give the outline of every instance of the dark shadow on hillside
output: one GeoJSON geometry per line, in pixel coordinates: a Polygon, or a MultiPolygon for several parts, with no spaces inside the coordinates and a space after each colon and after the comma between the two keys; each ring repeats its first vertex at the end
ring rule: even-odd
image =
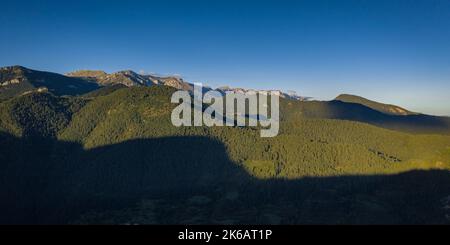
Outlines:
{"type": "Polygon", "coordinates": [[[82,221],[89,223],[121,223],[133,220],[140,223],[176,224],[197,223],[211,224],[220,223],[235,223],[258,224],[273,223],[296,224],[376,223],[399,224],[450,223],[446,217],[445,200],[450,194],[450,171],[416,171],[390,176],[349,176],[322,178],[307,178],[295,180],[262,180],[251,177],[237,164],[229,160],[225,148],[220,142],[202,137],[176,137],[132,140],[89,150],[85,150],[77,144],[39,138],[21,139],[9,135],[1,134],[0,142],[0,224],[59,224],[82,221]],[[86,219],[81,215],[93,213],[100,214],[86,219]]]}

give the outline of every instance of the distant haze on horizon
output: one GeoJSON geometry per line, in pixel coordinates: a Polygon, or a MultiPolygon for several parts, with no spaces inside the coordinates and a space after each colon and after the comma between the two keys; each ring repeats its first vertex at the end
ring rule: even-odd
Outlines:
{"type": "Polygon", "coordinates": [[[130,1],[121,3],[114,1],[93,1],[70,2],[50,1],[3,2],[0,18],[0,66],[20,65],[35,69],[62,73],[83,69],[102,70],[109,72],[130,69],[139,72],[166,74],[179,74],[187,81],[200,82],[213,87],[226,85],[245,88],[294,90],[299,94],[321,100],[331,100],[341,93],[354,94],[383,103],[398,105],[412,111],[436,115],[450,115],[450,1],[425,0],[415,1],[359,0],[337,1],[236,1],[130,1]]]}

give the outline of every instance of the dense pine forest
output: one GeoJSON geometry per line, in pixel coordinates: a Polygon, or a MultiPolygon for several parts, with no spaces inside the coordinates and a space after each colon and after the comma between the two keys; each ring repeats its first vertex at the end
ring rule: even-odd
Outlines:
{"type": "Polygon", "coordinates": [[[59,95],[46,91],[28,93],[3,100],[0,105],[0,223],[61,224],[360,224],[442,224],[450,222],[450,132],[448,119],[415,114],[411,115],[396,115],[386,114],[360,104],[333,101],[329,102],[281,100],[281,117],[280,134],[273,138],[260,138],[258,127],[176,127],[171,124],[170,113],[176,105],[170,103],[170,96],[177,89],[165,86],[137,87],[109,86],[81,95],[59,95]]]}

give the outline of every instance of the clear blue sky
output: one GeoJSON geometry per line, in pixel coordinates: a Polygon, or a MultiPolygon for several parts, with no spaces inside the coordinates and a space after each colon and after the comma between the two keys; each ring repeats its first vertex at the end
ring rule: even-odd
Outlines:
{"type": "Polygon", "coordinates": [[[341,93],[351,93],[388,103],[398,104],[411,110],[441,115],[450,115],[450,1],[443,0],[403,1],[362,0],[358,1],[243,1],[169,1],[89,1],[3,1],[0,5],[0,66],[18,64],[33,68],[63,73],[78,69],[101,69],[109,72],[126,69],[164,74],[179,74],[189,81],[201,82],[213,86],[225,85],[271,89],[296,90],[300,94],[328,100],[341,93]]]}

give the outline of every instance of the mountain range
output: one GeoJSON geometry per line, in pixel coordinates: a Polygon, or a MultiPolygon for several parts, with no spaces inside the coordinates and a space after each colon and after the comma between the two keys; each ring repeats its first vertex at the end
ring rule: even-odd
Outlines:
{"type": "MultiPolygon", "coordinates": [[[[10,98],[16,95],[39,89],[47,89],[51,92],[58,95],[77,95],[89,92],[95,90],[100,87],[122,84],[128,87],[135,86],[144,86],[163,85],[186,91],[193,91],[194,85],[185,81],[181,78],[177,76],[162,76],[139,74],[131,70],[120,71],[109,74],[103,71],[95,70],[82,70],[70,72],[65,75],[55,73],[32,70],[21,66],[0,67],[0,100],[10,98]]],[[[242,93],[250,91],[258,91],[253,89],[231,88],[226,86],[215,89],[221,93],[232,92],[242,93]]],[[[298,100],[307,100],[310,98],[297,95],[295,92],[285,92],[279,91],[282,98],[288,98],[298,100]]],[[[204,87],[205,92],[213,89],[212,88],[204,87]]]]}
{"type": "MultiPolygon", "coordinates": [[[[397,106],[375,102],[353,95],[342,95],[331,101],[316,101],[287,97],[280,98],[280,134],[272,138],[259,138],[259,127],[174,127],[169,116],[175,104],[170,103],[171,94],[180,89],[190,90],[190,84],[180,78],[143,75],[128,71],[109,74],[99,71],[79,71],[65,75],[31,70],[20,66],[0,68],[0,200],[0,224],[450,224],[450,120],[446,117],[439,117],[412,112],[397,106]]],[[[222,91],[248,91],[242,89],[218,88],[222,91]]]]}
{"type": "Polygon", "coordinates": [[[22,94],[33,91],[39,91],[47,90],[56,95],[79,95],[99,88],[99,85],[80,78],[64,76],[56,73],[32,70],[21,66],[12,66],[8,67],[4,67],[0,68],[0,100],[7,99],[22,94]]]}
{"type": "MultiPolygon", "coordinates": [[[[68,73],[64,75],[50,72],[32,70],[21,66],[0,67],[0,101],[32,92],[49,92],[58,96],[64,95],[75,96],[79,95],[90,96],[108,93],[120,88],[131,87],[165,86],[192,92],[194,85],[177,76],[162,76],[139,74],[130,70],[121,71],[109,74],[103,71],[93,70],[82,70],[68,73]]],[[[401,107],[372,101],[356,95],[342,94],[331,101],[312,101],[310,97],[300,96],[292,92],[283,92],[279,90],[280,98],[290,101],[281,109],[289,108],[282,113],[282,117],[304,117],[333,119],[357,121],[367,123],[386,128],[411,133],[450,133],[450,118],[428,115],[409,111],[401,107]]],[[[232,88],[227,86],[213,89],[224,94],[228,92],[242,93],[259,91],[254,89],[232,88]]],[[[203,87],[204,93],[214,88],[203,87]]]]}

